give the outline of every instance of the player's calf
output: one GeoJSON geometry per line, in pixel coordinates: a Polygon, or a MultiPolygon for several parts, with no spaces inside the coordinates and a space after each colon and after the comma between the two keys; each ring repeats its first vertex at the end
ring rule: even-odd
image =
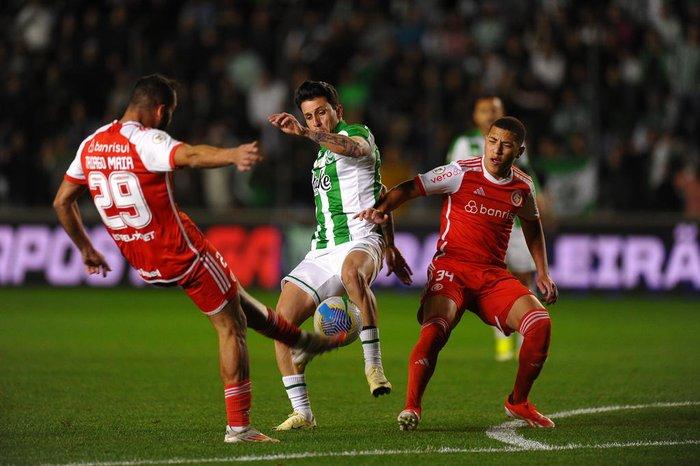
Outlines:
{"type": "Polygon", "coordinates": [[[519,355],[519,366],[513,391],[511,397],[513,403],[518,404],[526,402],[530,391],[534,382],[540,373],[548,354],[551,331],[551,321],[548,312],[543,308],[537,308],[531,310],[524,315],[520,323],[519,331],[523,337],[523,343],[519,355]]]}

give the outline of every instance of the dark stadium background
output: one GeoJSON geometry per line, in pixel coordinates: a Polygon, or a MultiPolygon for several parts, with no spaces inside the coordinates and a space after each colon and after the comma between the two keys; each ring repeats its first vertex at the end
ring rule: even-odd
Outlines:
{"type": "MultiPolygon", "coordinates": [[[[528,128],[527,150],[547,201],[545,221],[554,273],[564,289],[637,289],[698,291],[700,284],[697,220],[700,215],[700,171],[697,133],[700,128],[700,3],[691,1],[424,1],[252,2],[195,0],[191,1],[53,2],[3,2],[0,77],[0,285],[20,285],[24,283],[77,284],[85,281],[69,243],[57,228],[49,206],[56,189],[81,140],[100,125],[120,116],[136,77],[158,71],[180,81],[180,101],[170,133],[183,141],[228,145],[258,138],[267,159],[250,174],[240,175],[229,169],[181,172],[176,178],[177,200],[201,224],[209,228],[244,283],[274,288],[281,273],[306,251],[312,219],[309,171],[315,150],[312,144],[284,136],[265,121],[268,114],[293,110],[293,89],[307,77],[336,84],[349,121],[363,122],[373,130],[382,154],[384,183],[389,186],[442,163],[451,140],[470,127],[472,102],[481,94],[501,95],[508,113],[523,119],[528,128]]],[[[397,215],[397,226],[421,282],[437,219],[437,202],[423,199],[397,215]]],[[[83,213],[91,226],[99,219],[85,197],[83,213]]],[[[119,256],[105,237],[102,245],[119,261],[119,256]]],[[[108,283],[128,282],[125,272],[108,283]]]]}

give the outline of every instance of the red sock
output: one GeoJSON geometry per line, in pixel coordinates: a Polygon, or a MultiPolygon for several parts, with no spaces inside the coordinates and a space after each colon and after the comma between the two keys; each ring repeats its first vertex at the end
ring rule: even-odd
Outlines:
{"type": "Polygon", "coordinates": [[[247,379],[236,383],[225,385],[225,401],[228,425],[234,427],[244,427],[249,425],[249,415],[252,398],[250,381],[247,379]]]}
{"type": "Polygon", "coordinates": [[[257,331],[268,337],[279,341],[292,348],[297,342],[301,334],[301,330],[295,325],[286,320],[286,319],[269,308],[267,308],[268,313],[266,327],[257,331]]]}
{"type": "Polygon", "coordinates": [[[510,396],[510,403],[518,404],[527,401],[529,393],[534,382],[537,378],[547,357],[550,340],[551,324],[548,312],[542,308],[537,308],[526,313],[521,322],[519,331],[523,337],[523,341],[519,355],[519,367],[513,391],[510,396]]]}
{"type": "Polygon", "coordinates": [[[405,408],[416,410],[420,415],[422,396],[433,373],[435,368],[439,352],[448,340],[450,329],[449,323],[443,317],[435,317],[425,322],[422,326],[418,341],[414,347],[409,359],[408,374],[408,384],[405,408]]]}

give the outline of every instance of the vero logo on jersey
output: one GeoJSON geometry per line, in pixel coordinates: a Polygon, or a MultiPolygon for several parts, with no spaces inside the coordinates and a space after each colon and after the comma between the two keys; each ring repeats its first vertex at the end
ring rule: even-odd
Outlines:
{"type": "Polygon", "coordinates": [[[110,153],[130,153],[130,148],[128,143],[122,144],[115,143],[105,144],[100,143],[93,139],[90,143],[88,147],[88,152],[91,153],[109,152],[110,153]]]}
{"type": "Polygon", "coordinates": [[[481,204],[477,205],[476,201],[470,200],[464,207],[465,211],[470,214],[476,214],[485,215],[497,218],[504,219],[514,220],[515,216],[512,212],[502,210],[493,208],[489,208],[481,204]]]}

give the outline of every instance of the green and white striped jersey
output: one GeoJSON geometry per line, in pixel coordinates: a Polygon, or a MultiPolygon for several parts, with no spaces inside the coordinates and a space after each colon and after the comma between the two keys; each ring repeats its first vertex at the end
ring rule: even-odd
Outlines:
{"type": "Polygon", "coordinates": [[[362,238],[379,231],[379,226],[352,217],[360,211],[373,206],[378,198],[381,188],[381,180],[380,171],[381,159],[372,134],[367,126],[360,124],[348,124],[342,119],[332,132],[350,137],[359,136],[367,140],[372,152],[370,156],[357,158],[349,157],[337,154],[322,146],[319,151],[312,170],[312,183],[314,194],[317,226],[312,238],[311,250],[322,249],[362,238]]]}

